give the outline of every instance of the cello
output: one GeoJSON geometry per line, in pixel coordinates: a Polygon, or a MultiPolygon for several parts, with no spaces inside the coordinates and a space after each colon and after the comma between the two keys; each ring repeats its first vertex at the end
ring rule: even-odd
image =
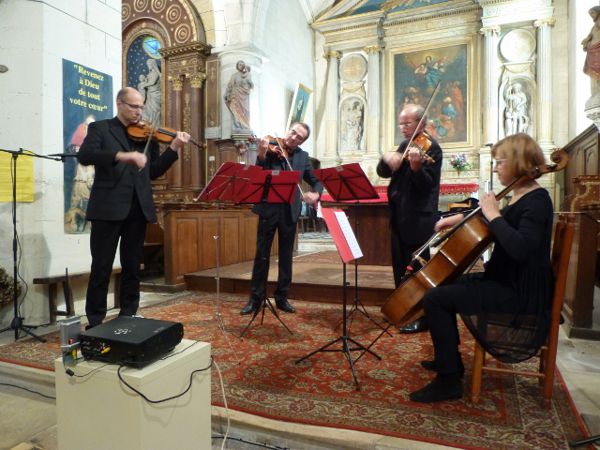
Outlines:
{"type": "MultiPolygon", "coordinates": [[[[422,299],[428,290],[454,280],[464,272],[483,252],[492,242],[492,234],[481,211],[480,206],[465,216],[462,220],[443,234],[430,240],[428,245],[440,248],[419,270],[412,274],[397,287],[382,306],[381,311],[385,317],[390,323],[401,326],[421,318],[424,314],[422,299]]],[[[496,200],[500,200],[508,194],[518,182],[528,178],[533,180],[546,173],[556,172],[565,168],[568,162],[568,156],[565,150],[560,149],[554,151],[550,157],[552,164],[548,164],[543,168],[536,168],[535,172],[517,178],[496,195],[496,200]]]]}

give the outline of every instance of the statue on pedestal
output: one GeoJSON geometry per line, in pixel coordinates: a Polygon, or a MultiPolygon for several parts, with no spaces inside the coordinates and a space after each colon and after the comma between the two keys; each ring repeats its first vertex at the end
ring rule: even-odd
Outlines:
{"type": "Polygon", "coordinates": [[[600,6],[593,6],[588,12],[594,22],[594,24],[589,33],[581,43],[583,50],[587,53],[583,70],[586,74],[590,76],[591,82],[591,93],[593,97],[596,94],[600,93],[600,6]]]}
{"type": "Polygon", "coordinates": [[[240,60],[236,65],[237,72],[232,75],[226,89],[224,100],[232,115],[233,123],[233,129],[238,130],[250,130],[250,112],[249,97],[254,85],[250,76],[250,66],[246,65],[244,61],[240,60]]]}

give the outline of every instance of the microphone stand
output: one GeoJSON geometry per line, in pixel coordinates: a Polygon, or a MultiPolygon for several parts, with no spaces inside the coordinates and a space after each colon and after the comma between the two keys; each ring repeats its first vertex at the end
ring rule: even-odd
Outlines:
{"type": "Polygon", "coordinates": [[[11,155],[12,206],[13,243],[12,245],[13,259],[13,318],[9,326],[1,330],[0,333],[10,330],[14,330],[15,342],[19,339],[21,331],[31,336],[42,343],[47,341],[34,333],[30,330],[37,328],[37,326],[27,325],[23,324],[23,317],[20,316],[18,298],[18,272],[17,249],[18,240],[16,222],[16,209],[17,159],[20,155],[43,158],[44,159],[59,160],[48,156],[39,155],[21,148],[18,150],[10,150],[0,149],[0,151],[11,155]]]}

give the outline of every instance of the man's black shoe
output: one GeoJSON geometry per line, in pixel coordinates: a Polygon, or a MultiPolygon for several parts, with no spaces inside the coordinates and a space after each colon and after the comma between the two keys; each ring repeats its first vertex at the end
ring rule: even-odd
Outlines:
{"type": "Polygon", "coordinates": [[[456,400],[462,398],[463,394],[462,380],[455,374],[453,375],[439,375],[430,383],[418,391],[412,392],[409,396],[410,400],[422,403],[429,403],[450,400],[456,400]]]}
{"type": "Polygon", "coordinates": [[[242,315],[246,315],[255,313],[258,309],[259,308],[259,304],[252,299],[249,299],[247,304],[241,309],[240,314],[242,315]]]}
{"type": "Polygon", "coordinates": [[[418,319],[406,325],[398,328],[399,332],[404,334],[419,333],[417,332],[428,331],[429,327],[425,319],[418,319]]]}
{"type": "Polygon", "coordinates": [[[296,309],[289,303],[287,299],[277,299],[276,302],[276,307],[281,310],[285,312],[291,313],[295,313],[296,309]]]}

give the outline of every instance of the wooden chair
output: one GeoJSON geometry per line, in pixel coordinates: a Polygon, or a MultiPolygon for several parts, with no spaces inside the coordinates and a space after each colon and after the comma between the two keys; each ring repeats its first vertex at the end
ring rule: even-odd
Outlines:
{"type": "Polygon", "coordinates": [[[554,292],[552,302],[549,332],[545,343],[536,357],[540,359],[537,371],[519,370],[518,364],[499,367],[491,367],[485,365],[486,352],[479,342],[475,342],[472,383],[471,390],[471,398],[474,403],[479,402],[483,371],[528,376],[538,377],[542,390],[545,407],[549,408],[551,401],[556,363],[556,356],[560,323],[570,258],[575,226],[572,219],[566,220],[564,216],[560,216],[555,226],[551,258],[553,271],[555,278],[554,292]]]}

